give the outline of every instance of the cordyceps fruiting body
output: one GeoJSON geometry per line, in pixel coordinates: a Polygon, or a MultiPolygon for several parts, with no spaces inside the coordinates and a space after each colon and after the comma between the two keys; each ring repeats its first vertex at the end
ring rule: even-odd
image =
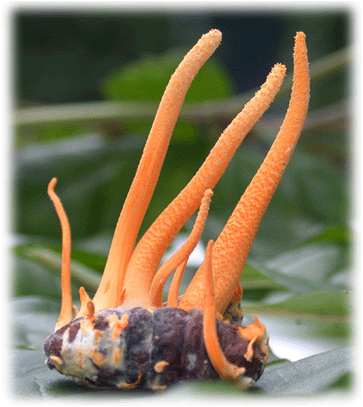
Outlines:
{"type": "Polygon", "coordinates": [[[54,204],[62,226],[62,307],[54,332],[46,339],[45,346],[48,366],[93,386],[127,389],[141,387],[158,391],[178,381],[220,377],[246,388],[258,380],[268,359],[269,349],[265,326],[254,316],[254,324],[242,326],[242,312],[239,305],[242,295],[240,280],[242,270],[262,217],[280,180],[300,135],[307,112],[309,96],[309,72],[304,32],[297,32],[295,39],[293,87],[288,110],[279,132],[264,161],[244,193],[217,239],[208,243],[205,259],[183,295],[179,298],[179,285],[190,254],[200,239],[207,217],[213,189],[246,135],[272,102],[284,79],[286,67],[278,63],[274,66],[261,88],[225,130],[196,174],[179,194],[159,216],[135,246],[137,234],[155,188],[172,132],[189,86],[200,68],[213,53],[221,41],[221,32],[213,30],[204,35],[185,57],[172,76],[162,98],[136,173],[119,218],[102,278],[94,296],[91,300],[82,286],[79,291],[81,304],[80,310],[73,306],[75,317],[73,319],[70,274],[71,235],[68,221],[62,205],[54,190],[56,179],[52,178],[47,190],[54,204]],[[199,211],[193,228],[186,242],[167,260],[159,267],[162,256],[176,235],[199,206],[199,211]],[[162,303],[162,293],[165,281],[174,272],[166,303],[162,303]]]}

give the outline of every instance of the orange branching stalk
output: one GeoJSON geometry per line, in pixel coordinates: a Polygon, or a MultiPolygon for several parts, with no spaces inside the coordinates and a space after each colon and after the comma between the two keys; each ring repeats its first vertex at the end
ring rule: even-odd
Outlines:
{"type": "MultiPolygon", "coordinates": [[[[83,288],[80,289],[81,307],[76,316],[83,316],[92,321],[98,311],[119,307],[125,310],[141,307],[149,309],[172,307],[187,311],[193,308],[204,310],[204,320],[203,324],[205,344],[210,359],[216,371],[226,380],[238,381],[244,370],[226,359],[219,345],[216,329],[216,315],[222,317],[229,304],[240,301],[242,292],[239,282],[246,259],[261,220],[289,161],[302,129],[307,112],[309,97],[309,74],[305,34],[299,31],[295,38],[293,88],[288,111],[276,139],[261,166],[241,198],[224,228],[214,244],[208,243],[206,258],[179,302],[178,295],[180,283],[189,255],[200,239],[207,216],[213,189],[246,135],[270,105],[281,86],[287,68],[281,64],[275,64],[261,88],[225,130],[196,174],[186,186],[159,216],[135,246],[137,234],[156,185],[171,135],[186,93],[193,79],[203,64],[213,53],[221,41],[221,33],[217,30],[205,34],[185,57],[172,76],[163,96],[142,155],[137,171],[118,221],[103,276],[94,298],[90,299],[83,288]],[[193,230],[185,244],[157,270],[163,255],[176,235],[199,206],[200,208],[193,230]],[[176,268],[166,306],[162,302],[162,291],[166,280],[176,268]]],[[[48,192],[55,205],[62,227],[63,238],[62,271],[62,307],[56,330],[70,322],[72,308],[70,274],[70,229],[62,206],[54,191],[56,179],[49,183],[48,192]]],[[[252,360],[258,346],[263,354],[262,359],[266,362],[268,355],[268,340],[263,344],[266,329],[256,316],[254,323],[237,330],[247,345],[244,351],[244,360],[252,360]]],[[[163,370],[170,362],[160,361],[155,371],[163,370]]]]}

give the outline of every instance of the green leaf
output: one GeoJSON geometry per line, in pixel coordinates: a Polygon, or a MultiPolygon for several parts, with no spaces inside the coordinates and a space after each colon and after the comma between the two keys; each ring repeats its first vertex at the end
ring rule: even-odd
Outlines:
{"type": "Polygon", "coordinates": [[[283,301],[271,304],[267,303],[261,304],[244,304],[243,309],[249,313],[279,315],[294,318],[299,318],[311,320],[316,320],[339,321],[346,322],[348,318],[350,306],[349,293],[345,291],[331,290],[320,290],[294,295],[283,301]]]}
{"type": "Polygon", "coordinates": [[[246,391],[239,389],[236,385],[218,380],[195,381],[176,385],[161,393],[153,393],[139,389],[128,391],[94,389],[77,385],[73,379],[60,375],[56,370],[49,370],[44,363],[45,356],[41,351],[21,350],[15,350],[11,352],[13,371],[13,391],[17,397],[41,396],[46,397],[62,397],[82,394],[86,397],[112,395],[116,397],[146,397],[151,398],[173,399],[182,395],[187,396],[206,399],[209,395],[214,397],[218,394],[228,398],[237,398],[242,399],[249,396],[261,394],[270,395],[308,395],[329,390],[331,386],[340,385],[340,390],[346,390],[350,387],[345,378],[352,372],[351,349],[345,348],[326,352],[303,359],[293,363],[280,363],[267,366],[263,374],[253,387],[246,391]]]}
{"type": "Polygon", "coordinates": [[[264,274],[274,281],[279,283],[289,289],[296,292],[304,292],[312,290],[333,288],[344,289],[348,289],[348,278],[351,276],[346,271],[348,261],[347,258],[347,251],[339,245],[334,243],[325,243],[318,239],[309,244],[303,245],[276,257],[275,259],[269,260],[264,263],[252,260],[251,263],[264,274]],[[341,278],[335,281],[335,276],[341,273],[345,276],[341,278]]]}
{"type": "MultiPolygon", "coordinates": [[[[13,367],[13,374],[12,391],[17,398],[22,399],[32,397],[61,397],[79,395],[90,395],[90,397],[106,393],[101,390],[97,390],[77,385],[74,379],[61,375],[55,370],[50,370],[45,364],[46,357],[44,353],[39,351],[23,350],[14,350],[10,353],[13,367]]],[[[117,395],[116,391],[112,394],[117,395]]],[[[122,393],[118,393],[121,397],[122,393]]]]}
{"type": "Polygon", "coordinates": [[[313,236],[307,240],[304,244],[309,244],[315,242],[332,242],[341,244],[345,246],[350,244],[351,240],[351,232],[348,227],[336,226],[330,226],[317,235],[313,236]]]}
{"type": "Polygon", "coordinates": [[[331,164],[328,160],[324,159],[320,156],[298,150],[298,152],[292,161],[291,176],[293,177],[295,186],[295,202],[300,201],[298,204],[303,212],[310,217],[317,219],[323,219],[331,224],[344,222],[347,218],[347,173],[343,170],[331,164]]]}
{"type": "Polygon", "coordinates": [[[344,348],[326,352],[303,359],[293,363],[285,363],[267,367],[260,380],[256,383],[256,387],[266,394],[287,395],[311,394],[321,390],[334,383],[348,373],[352,371],[352,349],[348,348],[344,348]]]}
{"type": "Polygon", "coordinates": [[[42,349],[46,338],[54,329],[55,324],[58,319],[60,308],[60,301],[54,301],[39,297],[31,296],[25,297],[20,297],[12,301],[12,310],[13,310],[11,319],[12,331],[12,347],[27,349],[35,349],[40,350],[42,349]]]}
{"type": "Polygon", "coordinates": [[[243,269],[242,275],[240,281],[242,285],[244,290],[249,289],[259,289],[263,288],[272,289],[270,288],[279,289],[284,289],[283,285],[278,284],[276,281],[260,271],[258,268],[249,263],[246,263],[243,269]]]}

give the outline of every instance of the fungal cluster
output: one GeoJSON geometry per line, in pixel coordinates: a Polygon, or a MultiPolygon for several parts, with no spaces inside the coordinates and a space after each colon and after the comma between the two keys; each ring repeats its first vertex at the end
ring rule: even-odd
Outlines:
{"type": "Polygon", "coordinates": [[[245,136],[268,108],[279,90],[285,76],[286,67],[276,63],[260,89],[225,130],[196,174],[179,194],[165,209],[136,244],[137,234],[154,191],[173,130],[189,86],[201,67],[220,44],[222,36],[218,30],[212,30],[200,39],[184,58],[170,79],[162,98],[136,173],[117,223],[109,254],[100,284],[94,297],[91,300],[82,286],[79,291],[81,305],[79,310],[72,304],[70,263],[71,239],[69,223],[61,202],[54,190],[57,181],[54,177],[48,185],[48,193],[54,204],[62,226],[62,303],[60,315],[54,331],[46,340],[45,345],[48,366],[91,386],[127,389],[141,387],[159,391],[178,381],[221,377],[244,388],[251,386],[261,375],[268,358],[269,349],[265,326],[254,315],[254,324],[242,326],[242,312],[239,305],[243,294],[240,279],[247,256],[264,213],[281,178],[300,135],[307,112],[309,97],[309,74],[305,34],[298,32],[295,38],[293,86],[289,107],[279,132],[264,161],[244,193],[217,239],[208,243],[205,259],[185,292],[179,298],[179,287],[189,256],[201,238],[214,188],[245,136]],[[162,256],[176,235],[199,206],[199,211],[193,228],[186,242],[167,260],[159,267],[162,256]],[[165,282],[174,271],[167,302],[163,304],[162,295],[165,282]]]}

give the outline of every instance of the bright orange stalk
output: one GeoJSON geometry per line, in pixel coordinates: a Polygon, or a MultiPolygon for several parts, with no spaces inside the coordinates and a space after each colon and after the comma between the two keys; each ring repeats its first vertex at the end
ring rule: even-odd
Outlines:
{"type": "Polygon", "coordinates": [[[180,264],[176,270],[174,275],[170,284],[167,301],[167,306],[170,307],[178,307],[178,300],[180,284],[188,261],[188,257],[184,262],[180,264]]]}
{"type": "Polygon", "coordinates": [[[72,319],[72,305],[71,282],[70,264],[71,254],[71,232],[68,219],[61,202],[59,198],[54,191],[55,186],[57,182],[57,178],[52,178],[48,185],[48,194],[53,203],[61,224],[62,234],[62,258],[61,277],[62,297],[62,301],[60,315],[55,327],[56,330],[69,323],[72,319]]]}
{"type": "Polygon", "coordinates": [[[96,310],[115,307],[119,305],[126,268],[128,264],[140,226],[155,188],[173,130],[187,91],[192,81],[205,61],[211,56],[220,43],[222,34],[217,30],[211,30],[208,34],[204,35],[185,57],[178,67],[168,83],[158,109],[134,179],[128,194],[118,221],[102,279],[94,298],[94,302],[96,310]]]}
{"type": "MultiPolygon", "coordinates": [[[[223,230],[215,243],[213,251],[213,268],[216,296],[216,311],[223,313],[232,298],[236,285],[239,280],[249,251],[262,218],[288,163],[303,127],[307,112],[309,97],[309,74],[307,52],[304,33],[298,32],[295,39],[293,88],[288,110],[281,128],[264,161],[240,200],[223,230]]],[[[180,303],[180,309],[201,308],[203,304],[204,265],[202,265],[191,282],[180,303]]]]}
{"type": "Polygon", "coordinates": [[[203,335],[207,352],[210,360],[214,368],[221,377],[222,378],[227,381],[235,381],[239,376],[244,374],[246,370],[245,368],[241,368],[228,362],[222,350],[217,336],[216,319],[215,297],[212,268],[212,253],[213,241],[209,241],[206,251],[204,274],[204,282],[205,288],[203,293],[204,295],[204,300],[203,331],[203,335]]]}
{"type": "Polygon", "coordinates": [[[212,190],[208,189],[203,196],[198,215],[192,230],[187,240],[159,269],[153,279],[150,290],[149,299],[151,305],[162,307],[162,291],[167,279],[170,275],[181,263],[187,259],[198,243],[201,237],[208,214],[211,198],[213,194],[212,190]]]}
{"type": "Polygon", "coordinates": [[[154,274],[163,254],[181,228],[197,208],[206,189],[213,189],[225,170],[236,150],[252,127],[268,108],[278,91],[284,78],[286,70],[284,65],[276,64],[271,71],[265,83],[252,99],[247,103],[242,111],[225,130],[201,167],[189,183],[155,221],[138,243],[133,253],[127,268],[124,285],[126,289],[125,302],[134,302],[147,297],[154,274]]]}

